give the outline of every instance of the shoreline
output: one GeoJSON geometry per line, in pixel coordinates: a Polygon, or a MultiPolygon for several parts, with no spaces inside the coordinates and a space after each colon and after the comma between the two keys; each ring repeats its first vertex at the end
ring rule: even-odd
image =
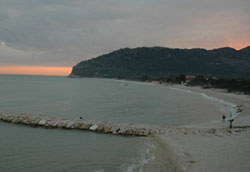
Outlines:
{"type": "MultiPolygon", "coordinates": [[[[165,86],[172,87],[179,89],[187,90],[213,97],[226,102],[231,102],[241,111],[240,115],[236,116],[232,126],[237,126],[231,130],[228,129],[228,122],[219,122],[213,123],[210,121],[198,124],[191,124],[179,126],[161,126],[156,128],[159,133],[153,133],[157,136],[149,136],[149,140],[158,148],[151,151],[156,155],[155,159],[146,163],[144,171],[155,171],[153,172],[162,171],[205,171],[224,171],[220,169],[225,167],[225,171],[248,171],[245,169],[250,169],[248,161],[250,162],[248,155],[250,154],[249,148],[250,138],[250,120],[249,116],[250,112],[250,97],[246,95],[239,95],[232,93],[228,93],[223,90],[215,89],[202,89],[198,87],[189,87],[181,85],[169,85],[161,84],[164,88],[165,86]],[[225,160],[236,152],[240,151],[239,155],[236,156],[227,161],[225,160]],[[208,170],[209,168],[208,164],[214,166],[215,170],[208,170]],[[232,162],[236,158],[243,162],[232,162]],[[222,166],[218,166],[217,162],[221,162],[222,166]],[[205,155],[210,155],[206,158],[202,157],[205,155]],[[223,157],[218,155],[219,151],[223,157]]],[[[91,126],[87,126],[93,131],[103,131],[108,133],[112,132],[108,126],[104,131],[105,126],[98,125],[99,123],[95,121],[94,123],[90,122],[91,126]]],[[[118,133],[116,129],[113,133],[119,134],[124,132],[126,134],[131,133],[130,127],[126,131],[127,126],[121,128],[118,133]]],[[[60,128],[73,129],[76,126],[69,122],[70,120],[60,128]]],[[[159,83],[155,82],[150,83],[146,82],[139,82],[141,84],[145,83],[147,84],[160,85],[159,83]]],[[[55,123],[45,123],[40,125],[58,125],[55,123]]],[[[139,81],[128,81],[131,82],[137,82],[139,81]]],[[[144,128],[143,130],[143,136],[144,134],[144,128]]]]}
{"type": "Polygon", "coordinates": [[[179,169],[179,167],[176,162],[178,161],[178,156],[176,156],[172,149],[169,146],[160,136],[154,135],[156,136],[152,136],[149,138],[149,142],[154,145],[155,149],[151,150],[151,153],[155,158],[147,163],[143,166],[143,172],[179,172],[178,167],[179,169]]]}
{"type": "Polygon", "coordinates": [[[163,135],[157,135],[152,137],[152,143],[156,145],[156,149],[154,152],[156,159],[145,165],[144,170],[148,171],[165,172],[163,171],[174,172],[187,172],[192,171],[196,172],[205,171],[203,172],[220,171],[231,172],[238,171],[247,172],[250,168],[250,159],[249,155],[250,151],[250,96],[246,95],[239,95],[232,93],[228,93],[224,90],[214,89],[204,89],[197,87],[189,87],[181,85],[166,85],[166,86],[185,90],[203,94],[230,103],[235,104],[238,115],[233,117],[235,120],[232,129],[228,129],[228,121],[213,123],[210,121],[200,124],[193,124],[177,127],[176,130],[183,130],[180,132],[169,132],[163,135]],[[167,157],[169,161],[168,165],[161,160],[167,157]],[[156,164],[158,164],[158,169],[156,164]]]}
{"type": "MultiPolygon", "coordinates": [[[[197,95],[201,97],[207,101],[215,103],[219,105],[227,108],[228,110],[230,107],[230,113],[229,117],[224,120],[227,120],[231,118],[233,119],[239,115],[241,111],[241,107],[240,106],[230,102],[224,100],[213,96],[210,96],[203,92],[194,91],[189,89],[189,87],[185,86],[180,88],[174,87],[168,87],[171,89],[178,91],[184,91],[192,94],[197,95]]],[[[199,89],[198,86],[197,89],[199,89]]],[[[227,113],[225,112],[224,112],[222,113],[227,113]]]]}

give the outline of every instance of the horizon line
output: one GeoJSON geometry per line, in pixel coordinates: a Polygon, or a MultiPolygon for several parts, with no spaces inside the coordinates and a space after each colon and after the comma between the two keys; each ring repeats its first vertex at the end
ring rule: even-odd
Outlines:
{"type": "Polygon", "coordinates": [[[5,75],[23,75],[42,76],[67,76],[71,73],[72,69],[72,67],[66,66],[51,66],[33,65],[0,65],[0,74],[5,75]]]}

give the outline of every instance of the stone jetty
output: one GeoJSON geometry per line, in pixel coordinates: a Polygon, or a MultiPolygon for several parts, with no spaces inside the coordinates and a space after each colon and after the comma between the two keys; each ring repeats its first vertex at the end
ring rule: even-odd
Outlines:
{"type": "Polygon", "coordinates": [[[101,133],[106,133],[118,135],[144,136],[155,135],[174,135],[178,134],[191,135],[216,135],[218,136],[228,134],[232,134],[242,132],[250,129],[250,125],[238,125],[233,127],[233,129],[229,129],[228,127],[218,127],[192,128],[183,126],[181,127],[173,127],[161,125],[153,125],[126,123],[122,123],[111,121],[100,121],[90,120],[78,118],[74,118],[55,116],[37,115],[25,113],[0,113],[0,121],[16,124],[21,124],[36,127],[54,128],[69,129],[73,129],[89,131],[101,133]]]}
{"type": "Polygon", "coordinates": [[[120,123],[108,121],[97,121],[78,118],[72,118],[55,116],[37,115],[30,114],[24,113],[0,113],[0,120],[4,122],[7,122],[15,124],[22,124],[30,126],[39,127],[53,128],[72,129],[85,130],[102,133],[106,133],[123,135],[146,136],[155,134],[161,132],[161,129],[157,129],[147,125],[140,124],[124,123],[120,123]]]}

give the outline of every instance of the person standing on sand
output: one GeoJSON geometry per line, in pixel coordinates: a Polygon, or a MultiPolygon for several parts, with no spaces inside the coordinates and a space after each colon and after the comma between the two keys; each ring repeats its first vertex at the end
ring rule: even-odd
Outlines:
{"type": "Polygon", "coordinates": [[[222,117],[223,122],[224,120],[225,122],[225,118],[226,118],[224,114],[222,117]]]}
{"type": "Polygon", "coordinates": [[[232,127],[232,122],[235,120],[231,119],[229,120],[230,124],[229,128],[231,129],[232,127]]]}
{"type": "Polygon", "coordinates": [[[233,120],[233,116],[231,112],[230,114],[230,119],[228,120],[230,123],[229,127],[231,130],[232,126],[232,122],[235,120],[233,120]]]}

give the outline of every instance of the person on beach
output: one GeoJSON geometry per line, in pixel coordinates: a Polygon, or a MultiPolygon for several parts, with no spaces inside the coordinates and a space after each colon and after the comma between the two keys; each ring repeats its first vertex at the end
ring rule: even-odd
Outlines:
{"type": "Polygon", "coordinates": [[[230,124],[229,128],[231,129],[232,127],[232,122],[235,120],[231,119],[229,120],[230,124]]]}
{"type": "Polygon", "coordinates": [[[222,117],[223,122],[224,120],[225,122],[225,118],[226,118],[224,114],[222,117]]]}

